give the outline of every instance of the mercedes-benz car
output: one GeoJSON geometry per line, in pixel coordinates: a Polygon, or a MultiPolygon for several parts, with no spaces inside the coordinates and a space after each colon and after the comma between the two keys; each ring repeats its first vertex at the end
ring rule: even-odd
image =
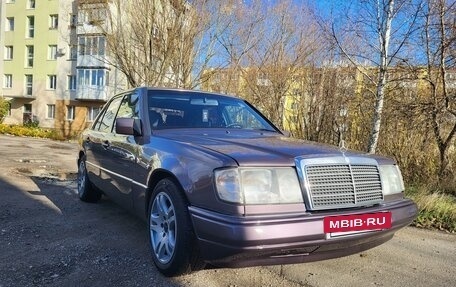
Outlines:
{"type": "Polygon", "coordinates": [[[158,270],[169,277],[203,268],[207,263],[221,267],[237,267],[308,262],[350,255],[379,245],[391,239],[397,230],[410,224],[417,215],[417,208],[413,201],[404,198],[404,185],[400,171],[395,161],[383,156],[360,153],[318,143],[291,138],[277,128],[253,106],[241,98],[207,92],[141,87],[115,96],[106,104],[91,127],[81,134],[78,158],[78,195],[82,201],[95,202],[104,194],[120,205],[132,211],[147,222],[152,258],[158,270]]]}

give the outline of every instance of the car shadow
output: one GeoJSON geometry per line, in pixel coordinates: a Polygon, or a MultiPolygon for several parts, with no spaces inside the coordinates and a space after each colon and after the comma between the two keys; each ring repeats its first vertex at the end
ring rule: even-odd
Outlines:
{"type": "Polygon", "coordinates": [[[155,268],[151,259],[145,223],[119,207],[106,197],[102,198],[98,204],[81,203],[76,192],[76,183],[74,179],[64,180],[44,177],[0,174],[0,247],[0,286],[34,286],[38,285],[55,286],[166,286],[177,287],[183,285],[173,279],[162,276],[155,268]]]}

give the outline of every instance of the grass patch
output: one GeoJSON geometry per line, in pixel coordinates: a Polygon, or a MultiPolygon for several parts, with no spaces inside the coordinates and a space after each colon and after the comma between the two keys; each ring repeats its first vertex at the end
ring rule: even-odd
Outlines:
{"type": "Polygon", "coordinates": [[[6,134],[18,136],[45,138],[56,140],[62,140],[66,139],[56,131],[52,129],[43,129],[43,128],[28,126],[30,127],[15,125],[10,125],[0,124],[0,134],[6,134]]]}
{"type": "Polygon", "coordinates": [[[406,189],[406,196],[415,201],[419,209],[419,213],[412,225],[419,227],[443,230],[452,233],[456,233],[456,198],[453,194],[445,193],[429,186],[414,186],[406,189]]]}

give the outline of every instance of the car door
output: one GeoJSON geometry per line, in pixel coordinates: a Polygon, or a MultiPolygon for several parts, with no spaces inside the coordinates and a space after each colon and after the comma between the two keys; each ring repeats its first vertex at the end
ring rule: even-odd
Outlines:
{"type": "Polygon", "coordinates": [[[119,109],[113,123],[113,128],[111,132],[106,134],[103,143],[104,146],[103,157],[104,166],[110,175],[110,181],[105,183],[106,193],[115,201],[119,204],[127,208],[132,208],[133,205],[132,190],[138,167],[137,162],[138,146],[136,137],[132,135],[117,134],[115,130],[116,118],[134,118],[139,119],[139,98],[136,92],[125,94],[121,101],[119,109]]]}
{"type": "Polygon", "coordinates": [[[93,184],[107,194],[111,192],[109,183],[111,179],[110,173],[108,172],[106,160],[106,154],[108,138],[112,131],[115,118],[116,115],[123,97],[124,96],[117,96],[112,99],[105,107],[93,126],[89,132],[85,134],[83,138],[86,155],[86,163],[89,179],[93,184]]]}

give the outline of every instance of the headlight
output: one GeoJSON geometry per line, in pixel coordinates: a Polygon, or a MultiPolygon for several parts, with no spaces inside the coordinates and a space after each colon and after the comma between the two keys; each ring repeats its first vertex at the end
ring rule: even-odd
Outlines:
{"type": "Polygon", "coordinates": [[[223,200],[230,202],[242,204],[273,204],[296,203],[302,203],[303,200],[297,175],[295,170],[291,168],[232,168],[228,169],[215,170],[215,182],[218,195],[223,200]]]}
{"type": "Polygon", "coordinates": [[[397,165],[380,165],[379,168],[380,173],[383,192],[384,195],[388,195],[393,194],[400,193],[404,191],[404,185],[402,176],[400,171],[397,165]]]}

